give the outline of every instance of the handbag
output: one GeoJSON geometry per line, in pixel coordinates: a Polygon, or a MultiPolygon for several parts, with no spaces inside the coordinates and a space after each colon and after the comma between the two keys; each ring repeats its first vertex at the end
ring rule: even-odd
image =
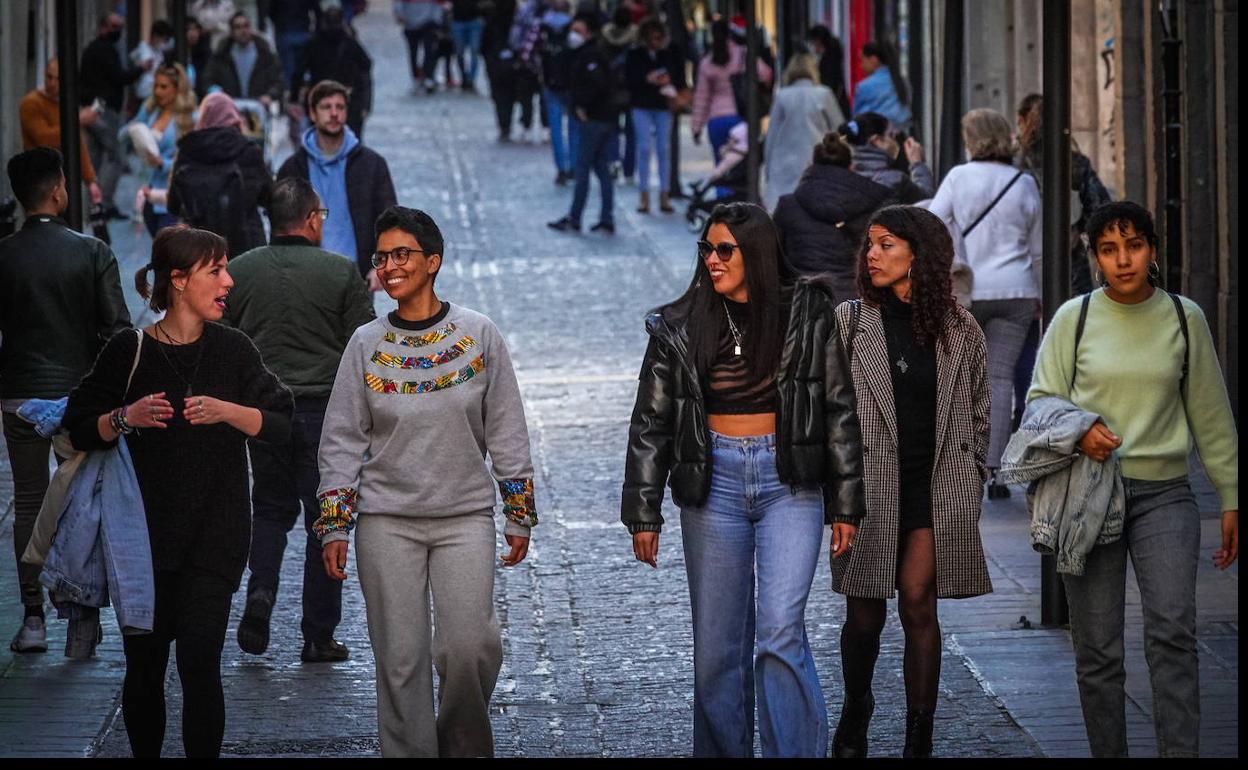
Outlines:
{"type": "MultiPolygon", "coordinates": [[[[951,280],[954,296],[959,305],[968,309],[972,303],[971,296],[974,280],[974,272],[972,267],[965,261],[958,259],[955,254],[955,259],[951,267],[951,280]]],[[[965,239],[986,217],[997,205],[1025,172],[1020,169],[1010,180],[1007,184],[990,203],[961,234],[961,238],[965,239]]]]}

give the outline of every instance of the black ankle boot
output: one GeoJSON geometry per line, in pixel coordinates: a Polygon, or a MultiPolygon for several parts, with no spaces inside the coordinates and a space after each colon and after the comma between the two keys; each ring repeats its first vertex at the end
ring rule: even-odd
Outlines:
{"type": "Polygon", "coordinates": [[[902,757],[913,758],[929,758],[932,754],[933,712],[927,711],[916,711],[910,710],[907,714],[905,744],[902,757]]]}
{"type": "Polygon", "coordinates": [[[837,758],[865,758],[868,754],[868,728],[875,704],[872,693],[869,689],[865,695],[857,699],[847,698],[843,706],[842,713],[835,732],[833,744],[833,756],[837,758]]]}

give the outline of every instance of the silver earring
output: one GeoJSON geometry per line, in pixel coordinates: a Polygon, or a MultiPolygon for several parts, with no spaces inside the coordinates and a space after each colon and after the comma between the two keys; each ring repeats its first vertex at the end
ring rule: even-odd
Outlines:
{"type": "Polygon", "coordinates": [[[1095,281],[1099,286],[1104,287],[1108,285],[1104,278],[1102,271],[1098,268],[1095,275],[1095,281]]]}
{"type": "Polygon", "coordinates": [[[1154,286],[1160,285],[1161,279],[1160,269],[1158,264],[1155,260],[1150,262],[1148,269],[1148,275],[1151,281],[1154,286]]]}

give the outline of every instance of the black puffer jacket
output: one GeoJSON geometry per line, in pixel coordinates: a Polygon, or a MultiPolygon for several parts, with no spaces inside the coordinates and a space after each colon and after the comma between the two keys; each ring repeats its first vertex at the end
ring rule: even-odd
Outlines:
{"type": "Polygon", "coordinates": [[[788,263],[798,273],[827,275],[838,302],[857,297],[855,278],[857,251],[867,219],[876,209],[896,200],[892,190],[846,168],[831,165],[811,164],[803,174],[795,192],[780,197],[773,216],[788,263]]]}
{"type": "MultiPolygon", "coordinates": [[[[823,488],[826,522],[857,523],[865,512],[859,423],[847,356],[836,329],[833,298],[828,287],[804,280],[795,286],[777,383],[779,397],[776,465],[781,482],[795,486],[819,485],[823,488]]],[[[673,500],[680,508],[704,505],[709,493],[712,472],[702,382],[690,358],[684,321],[690,307],[679,301],[650,314],[645,321],[650,340],[641,369],[637,398],[631,421],[620,517],[631,533],[660,530],[664,521],[660,512],[664,484],[670,482],[673,500]]]]}

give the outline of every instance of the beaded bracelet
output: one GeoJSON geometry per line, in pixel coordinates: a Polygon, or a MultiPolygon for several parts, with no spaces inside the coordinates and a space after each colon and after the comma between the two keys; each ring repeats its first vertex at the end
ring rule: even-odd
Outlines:
{"type": "Polygon", "coordinates": [[[109,423],[111,428],[120,435],[128,435],[134,432],[135,428],[128,423],[125,416],[125,407],[119,407],[111,412],[109,423]]]}

